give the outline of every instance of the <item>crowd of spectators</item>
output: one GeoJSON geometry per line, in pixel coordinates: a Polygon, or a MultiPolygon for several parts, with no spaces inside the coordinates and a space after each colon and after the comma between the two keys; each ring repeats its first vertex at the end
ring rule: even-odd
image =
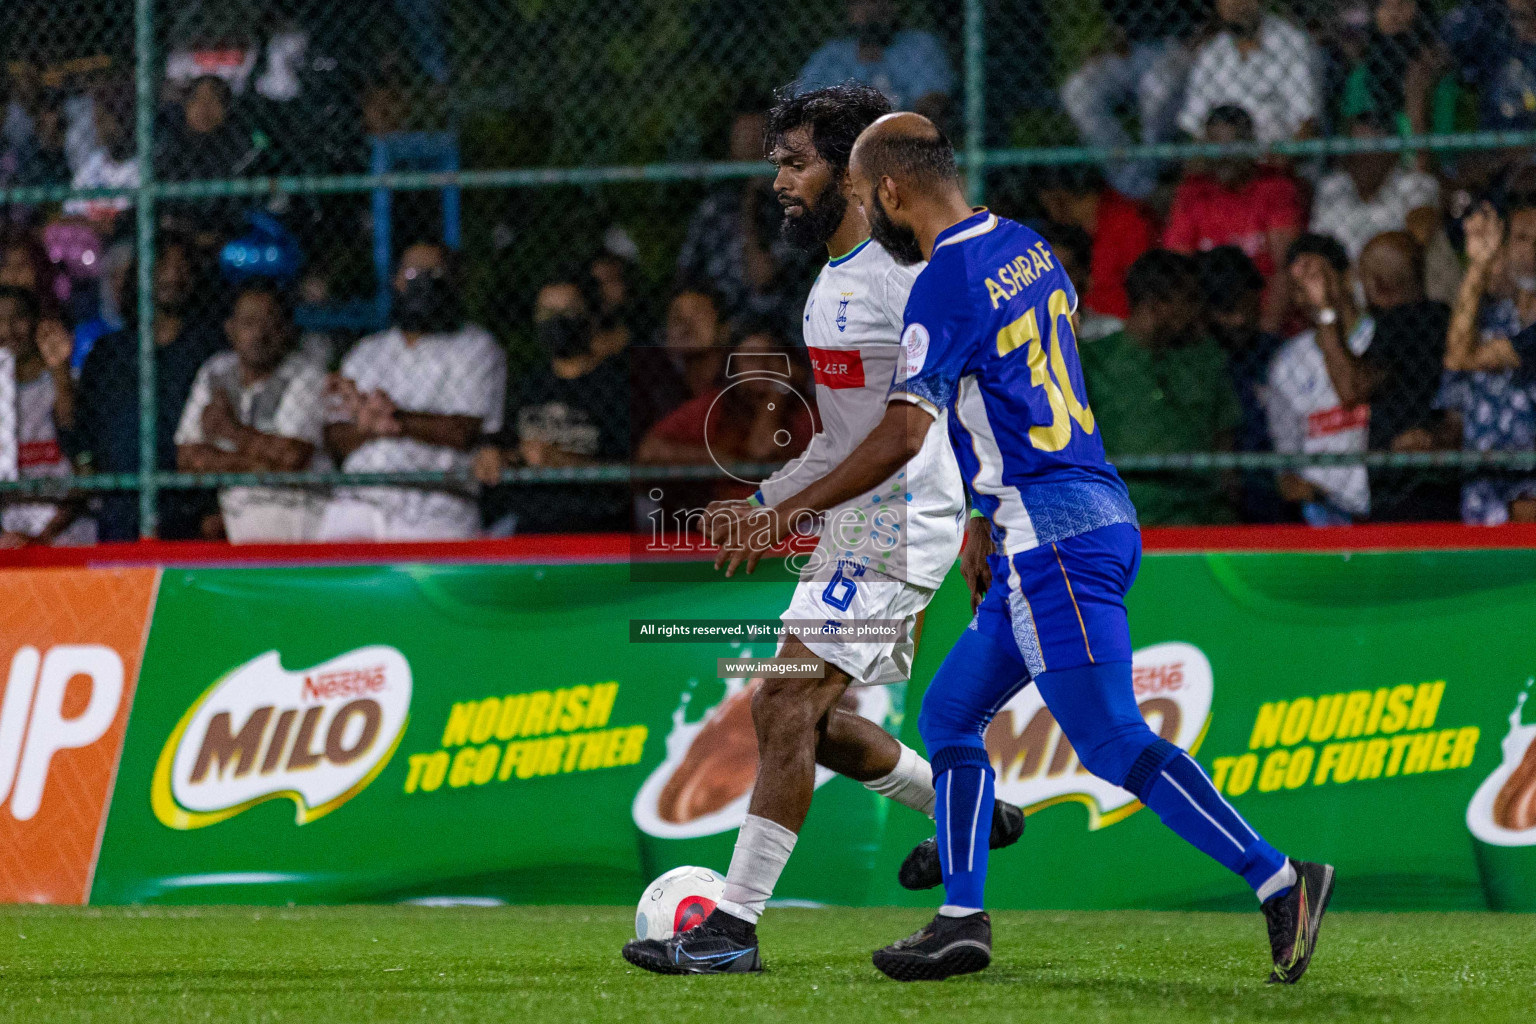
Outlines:
{"type": "MultiPolygon", "coordinates": [[[[786,245],[770,177],[715,184],[682,211],[670,273],[637,286],[636,245],[620,231],[536,281],[497,281],[498,290],[519,294],[522,348],[479,324],[466,299],[467,266],[440,226],[396,244],[387,285],[388,326],[368,331],[302,331],[294,306],[325,293],[326,282],[297,274],[287,247],[302,247],[326,210],[209,197],[161,202],[151,296],[156,418],[152,444],[141,444],[139,308],[130,196],[89,197],[7,208],[0,230],[0,478],[47,478],[47,489],[0,497],[0,546],[135,539],[141,506],[134,490],[71,491],[77,474],[136,474],[147,450],[160,470],[202,474],[325,472],[399,474],[386,483],[283,483],[161,490],[156,513],[160,537],[252,541],[429,539],[639,527],[656,511],[751,493],[733,477],[652,484],[651,468],[780,462],[804,449],[816,429],[814,404],[778,400],[791,391],[812,395],[798,324],[807,286],[820,261],[786,245]],[[270,266],[231,263],[231,247],[259,228],[270,266]],[[633,480],[583,481],[580,470],[628,465],[633,480]],[[561,482],[519,483],[523,469],[572,471],[561,482]]],[[[1015,173],[997,210],[1035,225],[1057,253],[1082,296],[1075,323],[1090,400],[1112,457],[1202,452],[1531,451],[1536,440],[1536,165],[1523,150],[1431,155],[1371,148],[1402,133],[1536,128],[1536,0],[1471,1],[1439,15],[1415,0],[1285,12],[1250,0],[1103,0],[1108,43],[1062,80],[1054,101],[1089,146],[1197,140],[1237,147],[1214,159],[1119,161],[1015,173]],[[1346,136],[1363,146],[1331,160],[1254,156],[1254,146],[1322,134],[1346,136]]],[[[232,178],[279,169],[362,169],[367,143],[410,127],[399,67],[384,67],[346,104],[320,84],[331,65],[323,40],[292,19],[242,46],[184,43],[167,52],[151,162],[158,180],[232,178]]],[[[1337,465],[1285,471],[1127,473],[1144,524],[1461,519],[1472,524],[1536,520],[1536,475],[1337,465]]],[[[0,186],[132,187],[140,181],[132,82],[107,70],[73,86],[12,80],[0,133],[0,186]]],[[[909,6],[889,0],[847,0],[845,33],[806,49],[799,88],[856,79],[955,127],[960,86],[942,36],[902,24],[909,6]]],[[[744,89],[727,128],[729,159],[761,159],[765,98],[744,89]]]]}

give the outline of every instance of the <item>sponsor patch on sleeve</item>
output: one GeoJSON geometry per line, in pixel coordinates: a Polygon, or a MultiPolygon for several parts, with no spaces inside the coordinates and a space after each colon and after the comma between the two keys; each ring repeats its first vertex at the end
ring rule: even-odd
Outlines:
{"type": "Polygon", "coordinates": [[[907,327],[902,337],[902,346],[904,359],[903,378],[909,379],[919,374],[924,366],[929,347],[930,337],[926,328],[921,323],[913,323],[907,327]]]}

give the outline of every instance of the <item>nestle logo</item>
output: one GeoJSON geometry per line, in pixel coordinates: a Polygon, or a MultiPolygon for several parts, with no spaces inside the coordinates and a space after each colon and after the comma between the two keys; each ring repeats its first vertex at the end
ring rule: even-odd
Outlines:
{"type": "MultiPolygon", "coordinates": [[[[1141,806],[1134,794],[1088,772],[1036,688],[1028,686],[1009,701],[988,726],[984,740],[994,771],[997,798],[1032,812],[1067,800],[1087,806],[1089,831],[1109,826],[1132,814],[1141,806]]],[[[1210,660],[1195,646],[1181,641],[1167,641],[1133,651],[1132,681],[1138,708],[1149,729],[1161,738],[1194,753],[1209,721],[1214,687],[1210,660]]]]}
{"type": "Polygon", "coordinates": [[[307,701],[317,701],[353,698],[375,693],[384,689],[386,685],[385,666],[380,665],[367,668],[340,670],[305,676],[302,688],[302,698],[307,701]]]}
{"type": "Polygon", "coordinates": [[[213,826],[267,800],[288,799],[295,805],[295,824],[302,825],[331,813],[367,787],[389,761],[402,735],[411,709],[412,675],[409,663],[396,648],[372,644],[305,668],[285,670],[278,650],[270,650],[233,669],[200,696],[165,741],[151,781],[151,805],[158,820],[170,829],[187,830],[213,826]]]}
{"type": "Polygon", "coordinates": [[[1133,684],[1135,695],[1140,696],[1179,691],[1184,685],[1184,662],[1174,662],[1133,668],[1133,684]]]}

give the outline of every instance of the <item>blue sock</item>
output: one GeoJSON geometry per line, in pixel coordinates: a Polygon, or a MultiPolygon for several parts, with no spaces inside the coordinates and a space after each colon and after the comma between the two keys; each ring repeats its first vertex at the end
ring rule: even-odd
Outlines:
{"type": "Polygon", "coordinates": [[[1154,734],[1146,724],[1135,701],[1130,661],[1095,664],[1044,673],[1034,681],[1084,766],[1096,775],[1132,792],[1180,837],[1242,877],[1263,899],[1284,891],[1275,876],[1286,867],[1286,858],[1263,840],[1223,798],[1197,763],[1178,747],[1154,734]]]}
{"type": "MultiPolygon", "coordinates": [[[[1259,836],[1219,793],[1199,765],[1186,753],[1180,751],[1149,780],[1141,796],[1142,801],[1170,828],[1197,848],[1242,877],[1256,893],[1286,865],[1286,858],[1259,836]]],[[[1283,895],[1283,889],[1263,895],[1283,895]]]]}
{"type": "Polygon", "coordinates": [[[947,748],[936,753],[934,759],[936,800],[935,817],[938,845],[948,906],[980,909],[984,907],[984,893],[994,797],[994,774],[984,749],[966,746],[947,748]]]}

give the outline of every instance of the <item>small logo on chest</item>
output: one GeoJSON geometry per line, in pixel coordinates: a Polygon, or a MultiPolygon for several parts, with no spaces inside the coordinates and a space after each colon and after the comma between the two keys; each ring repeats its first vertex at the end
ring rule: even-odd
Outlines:
{"type": "Polygon", "coordinates": [[[853,292],[841,292],[840,299],[835,320],[839,333],[845,332],[848,321],[847,310],[850,301],[854,294],[853,292]]]}

